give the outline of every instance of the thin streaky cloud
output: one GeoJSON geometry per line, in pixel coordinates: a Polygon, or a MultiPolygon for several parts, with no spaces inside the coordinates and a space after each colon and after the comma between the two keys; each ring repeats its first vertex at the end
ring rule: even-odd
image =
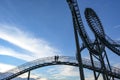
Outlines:
{"type": "Polygon", "coordinates": [[[120,28],[120,25],[118,25],[114,26],[115,30],[117,28],[120,28]]]}
{"type": "Polygon", "coordinates": [[[48,69],[47,72],[48,73],[54,77],[56,78],[60,77],[62,78],[69,77],[75,77],[79,76],[78,68],[77,67],[69,66],[61,65],[63,66],[54,66],[54,68],[48,69]],[[61,76],[62,76],[63,77],[61,77],[61,76]]]}
{"type": "Polygon", "coordinates": [[[7,71],[11,69],[16,67],[16,66],[3,63],[0,63],[0,72],[2,73],[7,71]]]}
{"type": "Polygon", "coordinates": [[[13,26],[6,25],[0,24],[0,38],[19,47],[19,48],[23,48],[22,49],[32,53],[32,56],[37,58],[42,57],[50,56],[58,54],[60,54],[60,51],[56,48],[55,48],[52,46],[46,41],[42,39],[34,37],[35,36],[31,35],[25,31],[13,26]]]}
{"type": "Polygon", "coordinates": [[[18,52],[13,50],[13,49],[2,46],[0,46],[0,55],[2,55],[11,56],[22,60],[29,61],[34,60],[34,57],[26,54],[24,54],[26,53],[22,54],[18,52]]]}
{"type": "Polygon", "coordinates": [[[65,76],[69,76],[67,77],[74,76],[79,76],[78,68],[70,66],[64,66],[59,68],[60,70],[60,75],[65,76]]]}

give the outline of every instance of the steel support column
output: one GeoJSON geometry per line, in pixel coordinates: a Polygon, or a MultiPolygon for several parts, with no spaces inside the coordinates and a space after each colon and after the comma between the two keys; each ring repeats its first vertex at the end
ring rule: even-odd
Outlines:
{"type": "Polygon", "coordinates": [[[28,76],[27,80],[30,80],[30,71],[28,72],[28,76]]]}
{"type": "Polygon", "coordinates": [[[80,79],[81,80],[85,80],[83,66],[82,59],[80,51],[80,47],[79,40],[76,27],[76,22],[74,16],[73,18],[73,25],[75,38],[76,46],[77,53],[76,54],[76,58],[78,62],[79,67],[80,79]]]}

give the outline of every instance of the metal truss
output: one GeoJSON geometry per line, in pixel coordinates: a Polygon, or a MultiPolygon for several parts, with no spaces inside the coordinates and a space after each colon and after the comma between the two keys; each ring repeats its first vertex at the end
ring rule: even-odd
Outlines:
{"type": "Polygon", "coordinates": [[[103,73],[98,72],[93,69],[93,73],[94,75],[94,79],[97,80],[100,78],[100,74],[103,78],[103,80],[114,80],[114,76],[107,75],[109,74],[107,73],[106,72],[108,68],[111,72],[112,71],[110,63],[106,52],[105,47],[107,47],[119,56],[120,56],[120,44],[114,41],[105,34],[102,24],[96,13],[95,13],[93,9],[89,8],[88,7],[85,11],[85,17],[87,21],[89,26],[94,34],[95,38],[95,40],[93,41],[90,39],[87,33],[83,24],[83,23],[80,13],[79,7],[77,3],[77,0],[67,0],[72,16],[73,21],[73,25],[75,38],[77,53],[76,55],[79,65],[80,78],[81,80],[85,80],[84,72],[83,68],[84,69],[82,65],[83,65],[82,60],[81,62],[82,57],[81,54],[81,50],[85,47],[80,47],[79,41],[79,37],[80,37],[84,45],[85,46],[87,47],[90,57],[90,58],[92,65],[92,66],[94,69],[95,65],[94,61],[97,60],[101,65],[101,71],[103,71],[103,73]],[[107,64],[108,66],[104,65],[107,64]]]}
{"type": "MultiPolygon", "coordinates": [[[[47,57],[34,60],[30,62],[28,62],[19,66],[4,73],[0,75],[0,80],[9,80],[14,78],[18,76],[27,72],[28,72],[28,80],[29,80],[30,76],[30,71],[35,70],[35,69],[47,66],[56,65],[66,65],[79,67],[77,66],[79,65],[78,62],[75,57],[65,56],[59,56],[58,60],[56,61],[54,56],[52,57],[47,57]]],[[[102,73],[105,72],[101,70],[101,66],[100,62],[94,61],[94,68],[92,65],[91,61],[88,59],[82,59],[83,67],[91,70],[96,70],[94,71],[102,73]]],[[[120,69],[115,67],[112,67],[111,65],[112,72],[108,67],[105,73],[108,73],[108,75],[113,76],[116,78],[120,79],[120,69]]],[[[108,66],[107,64],[106,66],[108,66]]]]}

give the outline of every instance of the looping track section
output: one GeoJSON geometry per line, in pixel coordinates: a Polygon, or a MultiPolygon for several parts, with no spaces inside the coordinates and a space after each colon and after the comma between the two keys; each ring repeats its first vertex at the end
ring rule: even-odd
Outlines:
{"type": "Polygon", "coordinates": [[[102,26],[99,19],[97,15],[94,11],[94,10],[90,8],[86,8],[85,12],[85,16],[89,26],[93,32],[100,40],[103,44],[115,53],[120,56],[120,46],[114,46],[116,45],[120,45],[118,43],[113,40],[104,33],[105,34],[101,33],[101,29],[102,29],[104,28],[99,29],[101,28],[97,28],[100,26],[102,26]]]}
{"type": "MultiPolygon", "coordinates": [[[[96,45],[99,46],[100,45],[101,52],[97,49],[96,48],[93,44],[92,46],[92,40],[89,38],[88,33],[87,33],[83,24],[83,22],[81,18],[79,7],[77,3],[77,0],[67,0],[68,3],[72,14],[73,19],[75,22],[73,23],[77,23],[75,25],[76,27],[75,28],[78,32],[78,33],[80,36],[84,44],[85,44],[89,51],[97,55],[101,54],[104,49],[105,48],[103,44],[102,45],[100,41],[98,42],[101,44],[96,45]]],[[[100,25],[99,27],[100,31],[104,37],[104,31],[102,27],[100,25]]]]}

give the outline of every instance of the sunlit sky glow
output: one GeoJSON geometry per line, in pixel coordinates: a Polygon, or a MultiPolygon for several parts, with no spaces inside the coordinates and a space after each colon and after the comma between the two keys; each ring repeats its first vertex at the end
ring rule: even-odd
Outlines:
{"type": "MultiPolygon", "coordinates": [[[[73,29],[71,14],[67,3],[66,0],[0,0],[0,72],[4,72],[28,61],[31,61],[38,58],[52,56],[56,55],[75,56],[76,51],[75,46],[74,36],[73,29]]],[[[89,7],[94,9],[100,18],[104,27],[106,34],[110,36],[112,39],[116,40],[120,40],[120,15],[119,17],[120,12],[119,7],[120,9],[120,4],[119,6],[120,1],[118,0],[114,1],[96,0],[78,0],[78,2],[80,9],[82,18],[85,25],[85,27],[91,38],[92,39],[94,39],[93,35],[90,30],[87,24],[84,16],[84,12],[85,8],[89,7]]],[[[32,78],[37,78],[38,76],[42,77],[38,80],[54,80],[52,79],[59,80],[77,80],[79,79],[79,75],[78,68],[69,66],[48,66],[50,67],[46,67],[38,69],[32,72],[33,73],[32,78]]],[[[113,53],[113,52],[106,48],[109,59],[111,64],[116,67],[120,68],[120,57],[113,53]]],[[[92,71],[89,71],[85,69],[86,73],[86,80],[93,80],[93,75],[91,75],[92,71]]],[[[83,51],[82,56],[86,58],[89,58],[87,49],[83,51]]],[[[24,75],[19,76],[25,78],[26,73],[25,75],[24,75]]]]}

